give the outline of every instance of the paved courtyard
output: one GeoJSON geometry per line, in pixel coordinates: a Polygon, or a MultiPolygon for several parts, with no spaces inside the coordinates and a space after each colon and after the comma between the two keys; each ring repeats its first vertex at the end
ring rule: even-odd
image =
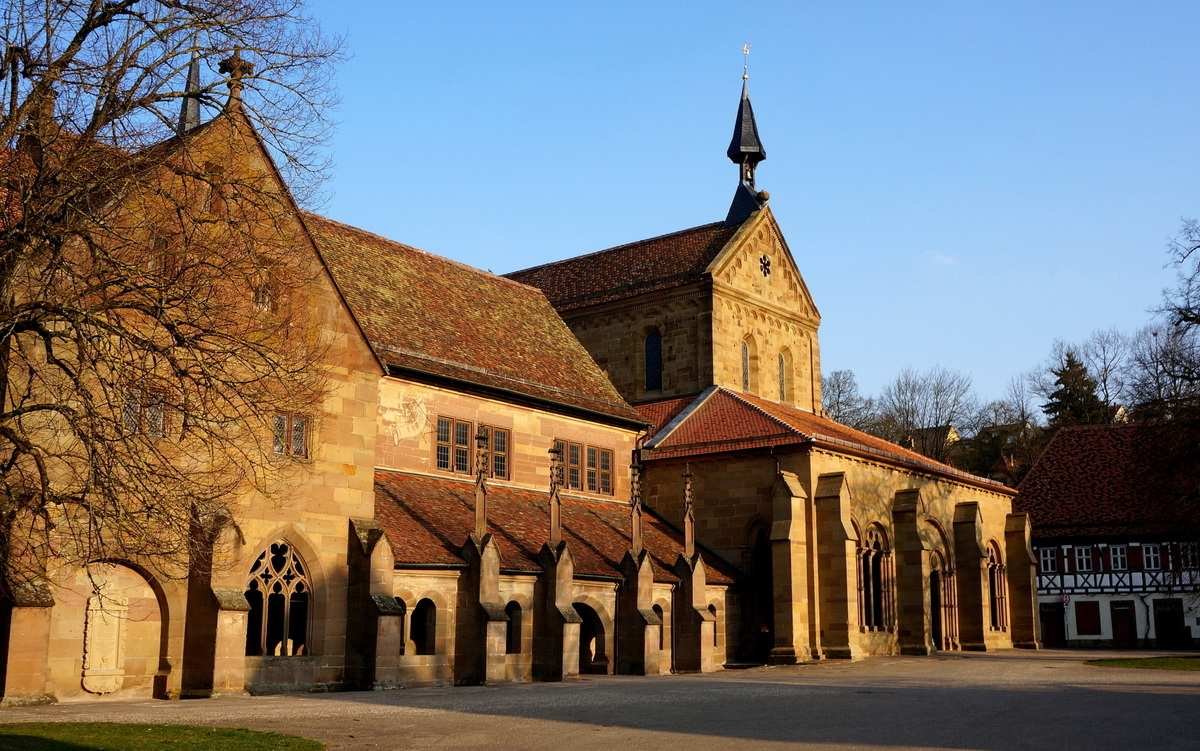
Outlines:
{"type": "Polygon", "coordinates": [[[333,749],[485,748],[582,749],[687,748],[691,749],[810,748],[898,748],[1061,749],[1200,748],[1200,672],[1185,672],[1099,668],[1083,664],[1088,658],[1113,654],[1062,652],[1008,652],[915,658],[878,658],[857,662],[728,671],[710,676],[602,677],[565,683],[257,697],[236,697],[179,702],[125,701],[0,710],[0,722],[90,720],[211,724],[267,729],[319,738],[333,749]]]}

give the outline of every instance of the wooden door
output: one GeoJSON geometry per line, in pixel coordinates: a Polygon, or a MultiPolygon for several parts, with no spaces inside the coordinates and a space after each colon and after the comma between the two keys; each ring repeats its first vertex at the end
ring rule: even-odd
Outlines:
{"type": "Polygon", "coordinates": [[[1110,613],[1112,625],[1113,641],[1113,647],[1120,649],[1132,649],[1138,646],[1135,610],[1133,601],[1112,601],[1110,605],[1110,613]]]}
{"type": "Polygon", "coordinates": [[[1153,600],[1153,607],[1156,641],[1156,645],[1161,648],[1175,648],[1188,646],[1188,636],[1184,621],[1182,600],[1178,598],[1153,600]]]}
{"type": "Polygon", "coordinates": [[[1065,610],[1063,603],[1039,603],[1039,612],[1043,645],[1048,648],[1062,648],[1066,646],[1065,610]]]}

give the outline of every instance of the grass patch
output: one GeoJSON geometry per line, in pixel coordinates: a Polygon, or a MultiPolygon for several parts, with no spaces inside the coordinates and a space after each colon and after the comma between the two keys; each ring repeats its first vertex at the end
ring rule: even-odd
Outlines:
{"type": "Polygon", "coordinates": [[[213,749],[225,751],[321,751],[325,745],[313,740],[271,733],[234,729],[191,726],[106,723],[22,723],[0,725],[0,750],[5,751],[195,751],[213,749]]]}
{"type": "Polygon", "coordinates": [[[1117,658],[1090,660],[1086,664],[1105,667],[1192,671],[1200,671],[1200,656],[1166,656],[1164,657],[1129,658],[1117,658]]]}

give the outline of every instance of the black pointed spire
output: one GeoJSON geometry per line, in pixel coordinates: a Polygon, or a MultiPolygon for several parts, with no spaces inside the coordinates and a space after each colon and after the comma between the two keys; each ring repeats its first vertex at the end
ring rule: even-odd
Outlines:
{"type": "Polygon", "coordinates": [[[178,131],[180,135],[185,134],[200,125],[200,101],[199,97],[200,85],[200,71],[199,54],[194,49],[188,68],[187,79],[184,96],[182,100],[178,131]]]}
{"type": "Polygon", "coordinates": [[[766,159],[766,153],[759,135],[748,89],[748,66],[749,44],[743,46],[743,53],[746,57],[741,95],[732,138],[726,153],[731,161],[739,166],[740,176],[738,187],[726,218],[727,224],[739,224],[766,202],[767,198],[765,191],[757,191],[755,185],[755,171],[758,164],[766,159]]]}
{"type": "Polygon", "coordinates": [[[742,176],[744,182],[748,182],[750,187],[754,187],[754,170],[758,163],[766,159],[766,153],[759,136],[753,109],[749,96],[747,74],[743,74],[743,85],[732,138],[726,154],[731,161],[743,167],[742,176]]]}

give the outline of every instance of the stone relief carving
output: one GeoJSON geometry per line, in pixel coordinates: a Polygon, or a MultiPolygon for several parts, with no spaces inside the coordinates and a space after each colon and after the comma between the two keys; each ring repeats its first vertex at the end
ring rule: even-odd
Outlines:
{"type": "Polygon", "coordinates": [[[104,592],[102,583],[101,591],[88,599],[84,628],[85,632],[83,662],[82,687],[90,693],[99,694],[113,693],[121,688],[124,676],[123,668],[124,658],[124,625],[128,611],[127,600],[104,592]]]}
{"type": "Polygon", "coordinates": [[[423,399],[415,397],[400,397],[397,407],[382,407],[382,418],[392,437],[393,442],[398,445],[402,440],[413,438],[418,436],[426,429],[428,416],[428,408],[423,399]]]}

